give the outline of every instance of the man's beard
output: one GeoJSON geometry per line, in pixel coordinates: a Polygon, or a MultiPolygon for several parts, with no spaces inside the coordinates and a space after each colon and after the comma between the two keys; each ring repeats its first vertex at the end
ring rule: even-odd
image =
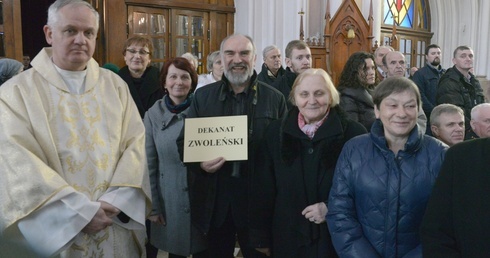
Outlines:
{"type": "Polygon", "coordinates": [[[237,64],[235,65],[231,65],[227,70],[226,68],[224,72],[226,77],[231,84],[238,85],[244,84],[246,82],[250,79],[251,75],[249,67],[243,64],[237,64]],[[231,70],[235,67],[242,67],[246,69],[243,73],[238,72],[234,72],[231,70]]]}
{"type": "Polygon", "coordinates": [[[440,65],[440,59],[437,58],[433,60],[430,64],[433,66],[435,66],[435,67],[440,65]]]}

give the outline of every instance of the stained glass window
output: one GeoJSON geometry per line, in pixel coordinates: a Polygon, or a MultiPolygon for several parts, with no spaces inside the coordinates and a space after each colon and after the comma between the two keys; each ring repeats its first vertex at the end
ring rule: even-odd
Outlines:
{"type": "Polygon", "coordinates": [[[424,1],[419,0],[416,2],[419,2],[417,10],[418,14],[418,24],[416,24],[419,29],[423,29],[428,30],[429,25],[428,10],[428,4],[424,1]]]}
{"type": "Polygon", "coordinates": [[[427,30],[429,25],[428,16],[427,12],[428,12],[426,0],[386,0],[385,4],[383,5],[384,23],[392,26],[395,21],[397,26],[406,28],[421,29],[427,30]]]}

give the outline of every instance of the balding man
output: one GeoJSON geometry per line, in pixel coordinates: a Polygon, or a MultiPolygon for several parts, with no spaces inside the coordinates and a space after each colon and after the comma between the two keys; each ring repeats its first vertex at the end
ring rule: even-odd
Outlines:
{"type": "Polygon", "coordinates": [[[384,65],[382,60],[385,55],[389,52],[395,50],[390,46],[381,46],[377,48],[374,53],[375,57],[375,63],[377,67],[377,72],[376,77],[381,81],[386,78],[386,68],[384,65]]]}
{"type": "Polygon", "coordinates": [[[472,108],[471,113],[471,121],[470,119],[471,130],[468,135],[467,139],[480,138],[485,138],[490,137],[490,103],[482,103],[472,108]]]}
{"type": "Polygon", "coordinates": [[[398,76],[400,77],[405,76],[406,72],[406,64],[405,57],[401,52],[397,51],[390,51],[383,57],[382,62],[386,69],[386,77],[391,77],[398,76]]]}

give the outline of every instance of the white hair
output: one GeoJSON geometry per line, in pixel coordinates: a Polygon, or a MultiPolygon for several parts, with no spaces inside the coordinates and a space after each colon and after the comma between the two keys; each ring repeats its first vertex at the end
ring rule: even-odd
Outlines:
{"type": "Polygon", "coordinates": [[[48,14],[47,25],[51,27],[55,26],[57,23],[59,19],[59,15],[58,11],[62,8],[69,5],[78,6],[85,6],[89,8],[92,12],[94,15],[96,19],[96,29],[98,32],[99,24],[99,14],[90,3],[87,2],[82,0],[58,0],[51,4],[48,10],[48,14]]]}

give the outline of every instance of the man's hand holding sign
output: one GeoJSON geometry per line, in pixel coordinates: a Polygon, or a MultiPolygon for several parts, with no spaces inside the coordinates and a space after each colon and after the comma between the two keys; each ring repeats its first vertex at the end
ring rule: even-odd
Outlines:
{"type": "Polygon", "coordinates": [[[248,160],[247,120],[247,116],[221,116],[219,117],[195,118],[188,118],[185,123],[184,140],[184,162],[201,162],[201,168],[208,173],[213,173],[221,168],[225,161],[248,160]]]}

